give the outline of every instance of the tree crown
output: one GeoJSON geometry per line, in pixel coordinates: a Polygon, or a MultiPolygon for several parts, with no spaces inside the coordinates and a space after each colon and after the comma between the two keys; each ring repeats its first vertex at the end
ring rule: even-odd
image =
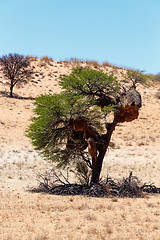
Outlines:
{"type": "Polygon", "coordinates": [[[87,97],[89,101],[90,99],[95,100],[98,98],[105,96],[114,96],[117,94],[118,86],[118,82],[116,78],[112,73],[110,74],[104,73],[103,71],[99,71],[85,67],[86,68],[79,67],[74,69],[70,75],[62,77],[60,81],[59,82],[60,85],[67,93],[77,95],[75,96],[79,96],[82,98],[87,97]]]}
{"type": "Polygon", "coordinates": [[[116,98],[117,95],[118,85],[117,79],[111,74],[109,75],[103,72],[87,68],[75,68],[70,75],[62,77],[59,83],[63,90],[60,94],[48,95],[40,95],[35,101],[35,110],[36,116],[32,118],[32,122],[27,131],[27,135],[31,138],[35,148],[43,152],[44,156],[53,160],[57,161],[60,165],[74,159],[74,161],[78,158],[84,158],[81,147],[85,145],[85,141],[83,137],[84,131],[79,131],[79,137],[74,139],[75,143],[74,151],[65,147],[72,134],[78,123],[86,125],[90,132],[94,133],[98,139],[99,134],[104,133],[104,124],[103,120],[105,115],[111,111],[115,110],[115,104],[113,101],[107,102],[107,106],[103,107],[99,106],[99,99],[107,96],[107,100],[116,98]]]}

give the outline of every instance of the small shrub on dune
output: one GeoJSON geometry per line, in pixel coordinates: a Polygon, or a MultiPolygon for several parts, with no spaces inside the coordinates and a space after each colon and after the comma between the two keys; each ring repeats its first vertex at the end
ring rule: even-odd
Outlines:
{"type": "Polygon", "coordinates": [[[158,89],[157,93],[155,95],[156,98],[159,99],[160,99],[160,89],[158,89]]]}
{"type": "Polygon", "coordinates": [[[87,60],[86,62],[87,66],[94,67],[94,68],[98,68],[100,66],[98,62],[94,60],[87,60]]]}
{"type": "Polygon", "coordinates": [[[155,75],[153,75],[154,81],[159,82],[160,84],[160,73],[159,73],[155,75]]]}
{"type": "Polygon", "coordinates": [[[37,61],[38,59],[38,57],[36,56],[28,56],[29,60],[32,61],[37,61]]]}
{"type": "Polygon", "coordinates": [[[71,57],[68,61],[68,62],[79,63],[83,63],[85,62],[81,59],[79,59],[75,57],[71,57]]]}
{"type": "Polygon", "coordinates": [[[53,58],[49,58],[48,56],[44,56],[40,59],[43,63],[44,62],[50,65],[51,65],[51,62],[53,62],[53,58]]]}
{"type": "Polygon", "coordinates": [[[113,64],[111,64],[108,62],[103,62],[102,65],[104,67],[113,67],[113,64]]]}

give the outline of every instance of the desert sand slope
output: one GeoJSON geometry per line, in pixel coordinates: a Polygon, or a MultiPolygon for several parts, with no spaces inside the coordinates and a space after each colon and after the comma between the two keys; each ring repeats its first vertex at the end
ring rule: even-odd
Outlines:
{"type": "MultiPolygon", "coordinates": [[[[61,75],[71,73],[74,63],[60,62],[52,62],[50,65],[38,60],[31,63],[35,72],[34,77],[30,83],[22,88],[18,89],[15,86],[14,93],[24,98],[23,99],[11,98],[6,97],[9,88],[4,79],[2,73],[0,73],[0,168],[0,239],[28,240],[29,239],[100,239],[160,239],[160,195],[151,196],[141,199],[119,199],[115,198],[111,199],[101,199],[78,197],[71,197],[54,196],[37,193],[30,193],[26,190],[37,185],[37,173],[42,172],[47,168],[51,168],[52,164],[43,160],[33,148],[31,144],[24,134],[26,128],[33,113],[34,106],[32,98],[44,93],[55,93],[60,91],[57,80],[61,75]]],[[[106,156],[103,169],[103,175],[108,174],[113,177],[119,177],[126,176],[131,172],[144,182],[153,182],[160,187],[160,99],[155,96],[160,86],[156,85],[148,87],[138,84],[138,89],[142,95],[143,105],[138,119],[132,122],[120,124],[116,128],[111,141],[114,142],[114,148],[110,148],[106,156]]],[[[111,71],[111,67],[106,67],[105,71],[111,71]]]]}

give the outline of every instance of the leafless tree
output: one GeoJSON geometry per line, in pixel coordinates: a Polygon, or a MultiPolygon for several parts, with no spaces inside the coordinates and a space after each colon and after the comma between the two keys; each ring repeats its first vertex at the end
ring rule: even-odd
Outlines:
{"type": "Polygon", "coordinates": [[[10,97],[13,97],[13,89],[15,85],[20,86],[27,83],[30,79],[31,80],[33,72],[30,67],[30,62],[29,58],[24,56],[24,55],[17,54],[15,53],[16,54],[11,54],[2,56],[0,59],[0,61],[1,69],[6,80],[8,80],[8,83],[10,87],[10,97]]]}

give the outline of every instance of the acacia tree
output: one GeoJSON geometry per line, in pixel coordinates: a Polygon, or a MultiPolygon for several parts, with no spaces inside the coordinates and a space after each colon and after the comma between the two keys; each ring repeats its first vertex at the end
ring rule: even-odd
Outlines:
{"type": "Polygon", "coordinates": [[[4,75],[5,79],[7,79],[10,87],[10,97],[13,97],[13,89],[15,85],[20,86],[27,83],[30,79],[31,81],[32,73],[33,73],[31,69],[29,68],[30,64],[30,61],[28,57],[24,57],[23,55],[15,54],[8,54],[10,55],[5,55],[0,58],[0,61],[1,69],[4,75]]]}
{"type": "Polygon", "coordinates": [[[63,90],[61,93],[52,95],[42,95],[35,100],[35,112],[36,116],[32,118],[32,122],[27,131],[27,136],[31,138],[33,144],[38,151],[39,149],[45,157],[56,162],[58,167],[75,166],[78,171],[88,174],[87,173],[89,167],[91,170],[91,182],[96,183],[99,181],[103,160],[110,142],[111,136],[116,126],[120,122],[131,121],[138,118],[138,111],[141,106],[141,99],[140,94],[136,91],[135,84],[127,90],[122,92],[119,84],[116,78],[113,74],[109,74],[99,71],[87,68],[78,67],[74,69],[70,75],[62,77],[59,82],[59,83],[63,90]],[[112,122],[107,122],[107,115],[113,111],[114,113],[114,118],[112,122]]]}

